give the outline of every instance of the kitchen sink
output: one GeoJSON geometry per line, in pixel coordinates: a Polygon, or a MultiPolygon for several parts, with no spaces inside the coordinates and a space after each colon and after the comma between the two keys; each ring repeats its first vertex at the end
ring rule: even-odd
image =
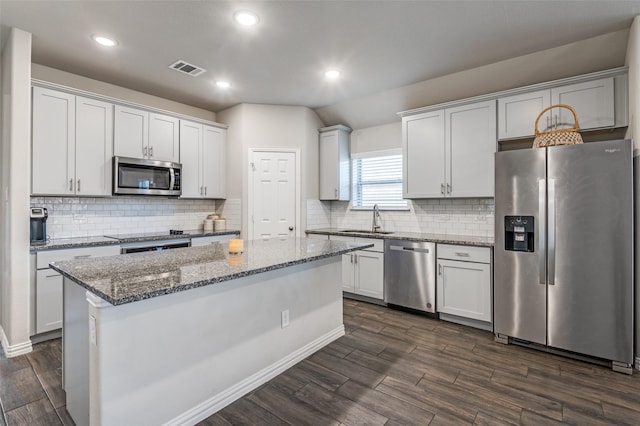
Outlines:
{"type": "Polygon", "coordinates": [[[349,233],[353,233],[372,234],[380,234],[384,235],[394,233],[391,231],[378,231],[364,230],[352,229],[349,229],[345,230],[341,230],[337,232],[349,233]]]}

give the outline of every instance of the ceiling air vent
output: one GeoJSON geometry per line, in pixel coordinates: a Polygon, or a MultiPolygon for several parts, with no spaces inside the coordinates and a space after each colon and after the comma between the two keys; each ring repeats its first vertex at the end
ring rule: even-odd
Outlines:
{"type": "Polygon", "coordinates": [[[191,76],[198,76],[207,71],[204,69],[199,67],[182,60],[179,60],[169,66],[171,69],[185,73],[191,76]]]}

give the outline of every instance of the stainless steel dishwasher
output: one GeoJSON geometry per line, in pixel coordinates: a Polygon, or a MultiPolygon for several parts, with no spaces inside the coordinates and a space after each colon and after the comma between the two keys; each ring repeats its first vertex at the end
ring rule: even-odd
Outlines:
{"type": "Polygon", "coordinates": [[[385,300],[387,304],[414,309],[435,314],[436,308],[435,243],[400,240],[385,240],[385,254],[384,277],[385,300]]]}

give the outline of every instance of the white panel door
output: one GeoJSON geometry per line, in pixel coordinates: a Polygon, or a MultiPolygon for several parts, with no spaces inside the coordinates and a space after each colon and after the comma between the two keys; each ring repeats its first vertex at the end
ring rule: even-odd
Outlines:
{"type": "Polygon", "coordinates": [[[76,97],[76,147],[75,170],[75,190],[77,195],[85,195],[100,196],[111,195],[112,189],[111,181],[112,175],[113,104],[82,97],[76,97]]]}
{"type": "Polygon", "coordinates": [[[440,198],[444,196],[443,189],[445,182],[445,148],[444,111],[442,110],[404,118],[403,123],[404,183],[404,198],[440,198]]]}
{"type": "Polygon", "coordinates": [[[496,150],[496,101],[492,100],[448,109],[446,111],[446,123],[445,128],[447,157],[446,166],[447,183],[446,190],[448,196],[457,197],[494,197],[494,157],[496,150]]]}
{"type": "Polygon", "coordinates": [[[296,223],[296,154],[291,152],[275,152],[255,151],[253,155],[252,162],[253,184],[252,216],[253,220],[253,239],[294,236],[296,223]]]}
{"type": "Polygon", "coordinates": [[[148,130],[149,112],[119,105],[115,105],[114,118],[114,155],[135,158],[147,158],[148,142],[148,130]]]}
{"type": "Polygon", "coordinates": [[[225,130],[219,128],[208,126],[203,126],[202,154],[203,162],[203,169],[202,174],[203,178],[204,198],[225,198],[226,192],[226,151],[225,130]]]}
{"type": "Polygon", "coordinates": [[[75,96],[68,94],[34,86],[33,91],[32,118],[32,194],[53,195],[68,195],[74,193],[75,137],[75,96]]]}
{"type": "MultiPolygon", "coordinates": [[[[508,139],[529,137],[534,135],[534,127],[536,118],[541,111],[550,105],[551,94],[548,89],[498,99],[498,139],[508,139]]],[[[549,112],[540,118],[539,126],[540,131],[548,130],[552,125],[549,112]]]]}
{"type": "Polygon", "coordinates": [[[202,186],[201,170],[202,164],[201,151],[202,125],[188,121],[180,120],[180,160],[182,165],[181,186],[181,198],[202,198],[204,192],[202,186]]]}
{"type": "Polygon", "coordinates": [[[179,119],[164,115],[153,113],[149,113],[149,139],[148,156],[150,159],[164,161],[179,162],[179,119]]]}
{"type": "Polygon", "coordinates": [[[384,254],[382,253],[363,251],[357,251],[355,257],[356,265],[355,292],[358,294],[378,299],[383,299],[384,295],[384,254]]]}
{"type": "MultiPolygon", "coordinates": [[[[566,104],[572,106],[576,111],[579,119],[580,129],[584,130],[614,126],[615,122],[614,99],[614,79],[611,77],[587,82],[574,84],[551,89],[551,99],[553,104],[566,104]]],[[[574,123],[574,118],[572,113],[566,109],[554,109],[551,112],[553,116],[554,125],[558,128],[563,128],[572,127],[574,123]]]]}

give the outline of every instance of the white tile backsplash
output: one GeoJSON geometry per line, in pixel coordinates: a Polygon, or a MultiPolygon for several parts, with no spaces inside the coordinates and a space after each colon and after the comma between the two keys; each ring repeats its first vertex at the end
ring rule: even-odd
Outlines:
{"type": "Polygon", "coordinates": [[[331,202],[312,199],[307,199],[307,229],[316,229],[327,228],[331,226],[331,202]]]}
{"type": "Polygon", "coordinates": [[[216,211],[216,200],[189,200],[162,198],[121,197],[99,198],[56,197],[31,197],[31,206],[44,207],[48,208],[47,233],[50,238],[60,238],[107,235],[147,232],[163,232],[172,229],[191,230],[202,229],[205,216],[216,211]]]}
{"type": "MultiPolygon", "coordinates": [[[[494,217],[495,205],[493,199],[482,198],[478,199],[422,199],[409,201],[410,211],[381,211],[383,231],[396,231],[491,237],[494,237],[494,217]]],[[[372,225],[372,211],[351,210],[349,202],[332,201],[330,205],[330,226],[343,229],[370,229],[372,225]]],[[[308,204],[308,218],[310,214],[309,202],[308,204]]]]}
{"type": "Polygon", "coordinates": [[[241,214],[242,214],[242,199],[231,199],[219,200],[217,203],[217,213],[221,215],[226,221],[227,229],[236,229],[241,230],[242,222],[241,214]]]}

